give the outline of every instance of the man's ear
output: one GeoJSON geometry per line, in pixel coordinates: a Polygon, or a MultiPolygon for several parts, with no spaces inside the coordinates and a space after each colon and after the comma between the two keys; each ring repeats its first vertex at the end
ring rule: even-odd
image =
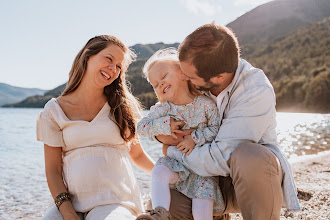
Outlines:
{"type": "Polygon", "coordinates": [[[211,78],[213,82],[217,84],[222,83],[225,79],[224,74],[220,74],[216,76],[211,78]]]}
{"type": "Polygon", "coordinates": [[[189,78],[185,75],[183,73],[180,68],[179,73],[179,77],[180,79],[185,81],[189,81],[189,78]]]}

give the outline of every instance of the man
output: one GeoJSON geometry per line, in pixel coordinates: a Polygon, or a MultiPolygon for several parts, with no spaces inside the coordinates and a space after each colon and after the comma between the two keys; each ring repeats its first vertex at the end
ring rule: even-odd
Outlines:
{"type": "MultiPolygon", "coordinates": [[[[198,28],[185,39],[179,46],[179,59],[182,72],[197,88],[204,91],[215,100],[220,113],[221,121],[219,133],[214,141],[199,148],[195,148],[189,156],[182,153],[173,146],[168,148],[164,145],[164,151],[169,157],[174,158],[196,173],[202,176],[220,176],[219,184],[226,204],[226,208],[223,214],[241,212],[245,220],[272,219],[279,219],[282,205],[293,211],[300,210],[296,189],[289,164],[279,149],[276,137],[276,125],[275,94],[272,86],[262,70],[254,68],[246,61],[240,58],[239,46],[236,38],[230,29],[211,23],[198,28]]],[[[170,213],[174,219],[192,219],[191,210],[191,200],[172,189],[170,213]]],[[[174,145],[181,140],[160,135],[156,138],[165,144],[174,145]]]]}

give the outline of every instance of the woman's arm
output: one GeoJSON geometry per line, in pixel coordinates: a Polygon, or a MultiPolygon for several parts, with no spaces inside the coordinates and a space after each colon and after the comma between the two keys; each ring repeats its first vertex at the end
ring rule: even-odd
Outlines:
{"type": "MultiPolygon", "coordinates": [[[[67,190],[64,184],[62,174],[62,148],[60,147],[51,147],[45,144],[44,144],[45,166],[47,180],[49,189],[54,199],[61,193],[63,192],[67,192],[67,190]]],[[[64,219],[79,219],[70,201],[67,201],[63,202],[59,209],[64,219]]]]}
{"type": "Polygon", "coordinates": [[[131,149],[129,153],[133,163],[145,172],[149,174],[151,173],[152,168],[153,168],[155,163],[151,157],[144,151],[141,145],[138,136],[136,139],[132,141],[131,145],[131,149]]]}

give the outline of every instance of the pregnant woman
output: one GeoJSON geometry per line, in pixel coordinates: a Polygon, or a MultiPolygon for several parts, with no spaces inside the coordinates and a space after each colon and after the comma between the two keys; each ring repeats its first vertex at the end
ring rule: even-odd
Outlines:
{"type": "Polygon", "coordinates": [[[74,60],[67,85],[61,96],[50,100],[39,115],[37,119],[37,139],[44,143],[46,177],[50,191],[54,199],[54,204],[42,219],[134,219],[142,210],[142,202],[131,161],[144,171],[150,173],[154,163],[142,148],[136,134],[136,120],[140,118],[138,103],[126,87],[125,72],[136,55],[117,38],[109,35],[102,35],[91,38],[80,51],[74,60]]]}

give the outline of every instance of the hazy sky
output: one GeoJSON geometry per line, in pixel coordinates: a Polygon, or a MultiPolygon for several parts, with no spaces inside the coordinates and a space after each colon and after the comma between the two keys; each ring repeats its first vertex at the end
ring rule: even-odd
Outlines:
{"type": "Polygon", "coordinates": [[[170,0],[163,1],[157,0],[76,0],[0,0],[0,82],[7,83],[14,86],[33,88],[52,89],[67,81],[70,68],[74,58],[78,52],[91,37],[101,34],[109,34],[117,36],[130,46],[139,43],[145,44],[161,42],[168,43],[181,42],[184,38],[198,27],[214,20],[218,24],[226,25],[238,17],[259,5],[271,0],[170,0]]]}

